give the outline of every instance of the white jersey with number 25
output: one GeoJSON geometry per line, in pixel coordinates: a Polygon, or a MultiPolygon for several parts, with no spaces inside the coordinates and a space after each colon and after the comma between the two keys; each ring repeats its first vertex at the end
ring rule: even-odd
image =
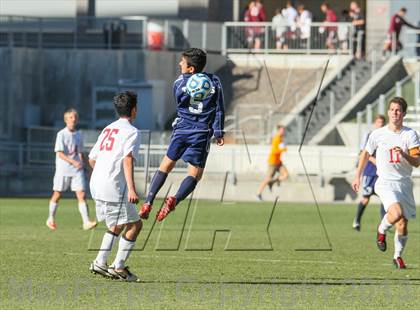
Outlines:
{"type": "Polygon", "coordinates": [[[133,158],[137,161],[139,156],[140,136],[139,132],[126,118],[121,118],[106,127],[101,133],[96,143],[89,154],[89,158],[96,161],[90,182],[90,186],[92,197],[96,200],[100,200],[108,202],[127,202],[127,189],[123,167],[123,159],[132,152],[133,158]]]}
{"type": "Polygon", "coordinates": [[[375,130],[370,135],[365,149],[371,156],[376,151],[376,159],[377,173],[380,179],[384,180],[395,181],[403,180],[411,177],[413,167],[401,156],[392,149],[398,146],[406,153],[409,153],[409,150],[417,148],[420,146],[419,138],[416,132],[410,128],[403,126],[399,132],[392,132],[387,125],[383,127],[375,130]]]}

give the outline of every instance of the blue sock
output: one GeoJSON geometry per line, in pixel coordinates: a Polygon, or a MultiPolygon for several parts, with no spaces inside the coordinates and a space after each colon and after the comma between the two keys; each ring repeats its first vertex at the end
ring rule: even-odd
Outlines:
{"type": "Polygon", "coordinates": [[[193,192],[198,182],[196,178],[192,176],[187,176],[182,182],[179,189],[175,196],[177,200],[177,204],[181,201],[185,199],[191,192],[193,192]]]}
{"type": "Polygon", "coordinates": [[[168,173],[163,172],[159,170],[157,170],[152,179],[148,194],[146,199],[145,202],[150,204],[152,205],[155,198],[157,194],[165,182],[166,179],[168,175],[168,173]]]}

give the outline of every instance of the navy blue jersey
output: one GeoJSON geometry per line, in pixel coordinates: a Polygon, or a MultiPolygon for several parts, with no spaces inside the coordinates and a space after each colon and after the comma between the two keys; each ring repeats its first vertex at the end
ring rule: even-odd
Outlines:
{"type": "Polygon", "coordinates": [[[182,119],[185,122],[191,123],[198,127],[205,128],[212,128],[214,132],[214,136],[217,138],[221,138],[224,134],[223,130],[224,126],[224,102],[222,86],[219,78],[213,74],[202,72],[210,78],[213,84],[213,88],[209,96],[202,101],[195,101],[190,97],[186,91],[186,84],[191,74],[181,74],[175,81],[173,87],[173,91],[177,108],[177,117],[182,119]]]}

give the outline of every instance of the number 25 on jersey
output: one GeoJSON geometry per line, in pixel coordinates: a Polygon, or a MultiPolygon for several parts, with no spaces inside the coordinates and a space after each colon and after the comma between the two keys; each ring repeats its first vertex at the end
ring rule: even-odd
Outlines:
{"type": "Polygon", "coordinates": [[[389,163],[400,163],[400,154],[395,152],[393,148],[389,149],[390,158],[389,163]]]}
{"type": "Polygon", "coordinates": [[[100,151],[106,150],[107,151],[111,151],[113,148],[115,140],[115,135],[118,134],[119,130],[120,129],[114,129],[106,128],[104,131],[104,137],[100,145],[100,151]]]}

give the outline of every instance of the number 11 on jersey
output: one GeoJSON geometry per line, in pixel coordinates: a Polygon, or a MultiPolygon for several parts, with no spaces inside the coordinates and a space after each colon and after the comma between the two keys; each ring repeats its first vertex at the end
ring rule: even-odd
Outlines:
{"type": "Polygon", "coordinates": [[[400,163],[400,154],[395,152],[393,148],[392,147],[389,151],[390,155],[390,159],[389,163],[400,163]]]}

